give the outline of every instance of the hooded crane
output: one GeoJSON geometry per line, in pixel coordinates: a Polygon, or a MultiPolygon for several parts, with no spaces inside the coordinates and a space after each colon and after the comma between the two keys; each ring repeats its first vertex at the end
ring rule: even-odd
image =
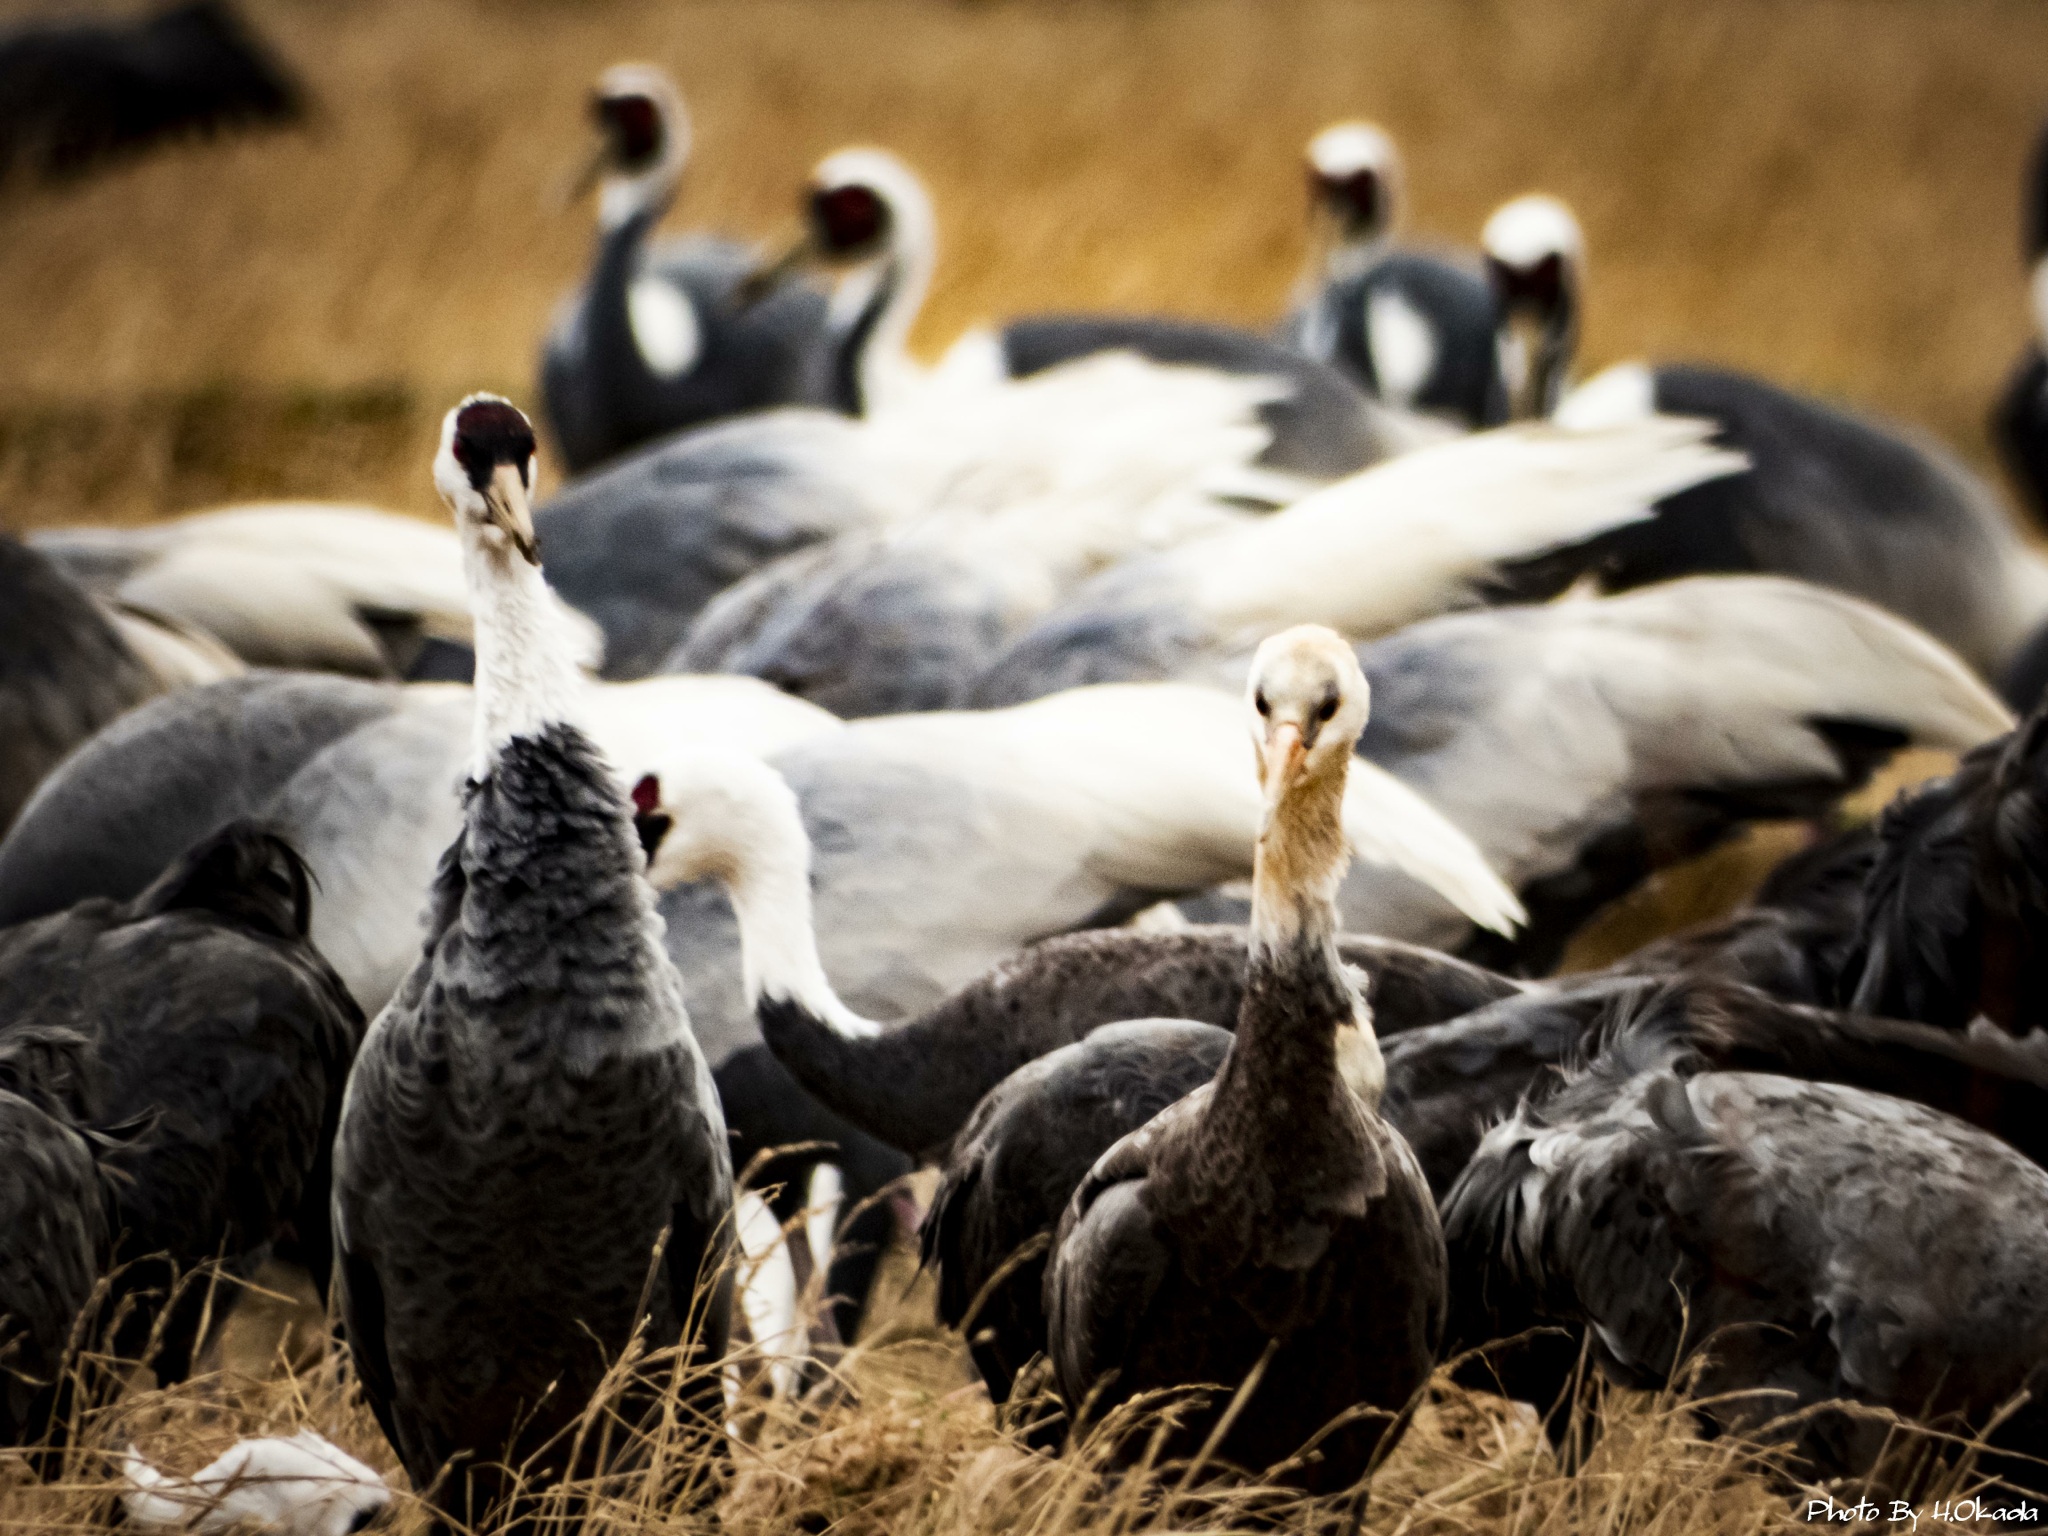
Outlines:
{"type": "Polygon", "coordinates": [[[1577,342],[1585,281],[1583,236],[1568,208],[1552,197],[1528,196],[1505,204],[1487,223],[1483,242],[1501,301],[1502,349],[1518,417],[1551,416],[1561,425],[1585,427],[1659,413],[1705,418],[1717,424],[1717,442],[1748,457],[1749,473],[1697,485],[1662,499],[1654,517],[1558,550],[1508,576],[1502,590],[1529,595],[1555,591],[1588,572],[1608,591],[1704,572],[1758,572],[1796,577],[1860,597],[1902,615],[1943,641],[1986,676],[1999,677],[2048,616],[2048,562],[2021,542],[1995,492],[1938,444],[1919,433],[1789,392],[1750,375],[1701,366],[1621,364],[1567,394],[1577,342]]]}
{"type": "Polygon", "coordinates": [[[1397,246],[1393,241],[1403,216],[1406,172],[1393,138],[1375,124],[1351,121],[1330,125],[1309,140],[1306,157],[1314,249],[1281,337],[1305,355],[1335,366],[1373,395],[1395,409],[1442,418],[1467,431],[1496,426],[1507,420],[1507,399],[1497,356],[1494,296],[1476,262],[1397,246]]]}
{"type": "Polygon", "coordinates": [[[122,1138],[101,1159],[113,1170],[109,1216],[117,1243],[113,1298],[132,1307],[110,1344],[117,1356],[138,1360],[153,1342],[150,1362],[162,1382],[184,1378],[209,1304],[205,1284],[177,1287],[180,1279],[214,1260],[245,1274],[270,1250],[290,1248],[324,1295],[328,1280],[329,1152],[364,1018],[342,983],[308,940],[312,895],[304,864],[284,840],[247,822],[235,822],[197,843],[130,902],[89,899],[64,912],[0,931],[0,1042],[68,1030],[83,1042],[74,1113],[91,1133],[122,1138]]]}
{"type": "MultiPolygon", "coordinates": [[[[1757,1433],[1776,1420],[1811,1478],[1870,1475],[1897,1434],[1892,1413],[1968,1434],[1988,1428],[2024,1389],[2033,1399],[1996,1425],[1991,1445],[2037,1458],[2048,1445],[2048,1418],[2039,1403],[2048,1368],[2048,1303],[2038,1281],[2048,1257],[2048,1173],[2008,1144],[1947,1115],[1863,1088],[1748,1071],[1701,1069],[1684,1048],[1656,1035],[1624,1035],[1570,1085],[1519,1109],[1489,1133],[1444,1204],[1445,1231],[1466,1301],[1459,1322],[1466,1339],[1517,1335],[1536,1322],[1585,1326],[1593,1358],[1614,1381],[1648,1391],[1684,1379],[1717,1425],[1757,1433]],[[1848,1403],[1889,1411],[1858,1414],[1848,1403]]],[[[2040,1486],[2040,1467],[1987,1455],[1981,1468],[2040,1486]]]]}
{"type": "Polygon", "coordinates": [[[98,1138],[86,1125],[82,1094],[89,1072],[89,1041],[73,1029],[23,1026],[0,1036],[0,1446],[48,1445],[70,1418],[65,1405],[75,1344],[98,1345],[99,1339],[78,1339],[77,1326],[109,1264],[114,1236],[114,1183],[100,1165],[98,1138]]]}
{"type": "Polygon", "coordinates": [[[101,726],[162,690],[166,683],[129,644],[111,618],[37,552],[0,533],[0,832],[7,828],[43,778],[72,750],[101,726]]]}
{"type": "Polygon", "coordinates": [[[813,172],[807,193],[804,234],[756,279],[755,291],[768,291],[803,264],[824,263],[842,273],[832,303],[830,402],[852,415],[871,415],[920,403],[927,392],[986,388],[1108,351],[1129,351],[1158,364],[1272,379],[1279,386],[1262,405],[1261,418],[1272,437],[1259,462],[1271,469],[1319,480],[1343,476],[1418,440],[1406,422],[1378,409],[1335,369],[1251,333],[1185,321],[1125,316],[1042,316],[1008,322],[993,334],[978,329],[961,338],[930,375],[911,359],[906,344],[937,265],[937,222],[929,194],[913,169],[887,150],[850,147],[825,158],[813,172]]]}
{"type": "Polygon", "coordinates": [[[668,75],[651,65],[623,64],[604,71],[591,94],[590,114],[602,141],[581,184],[602,179],[597,253],[585,285],[562,303],[544,347],[540,377],[545,413],[568,472],[579,473],[656,437],[727,416],[821,398],[826,298],[816,288],[793,282],[749,304],[737,292],[759,258],[738,242],[702,236],[650,249],[647,237],[671,205],[688,163],[692,128],[681,97],[668,75]]]}
{"type": "MultiPolygon", "coordinates": [[[[608,1369],[640,1334],[657,1351],[685,1342],[684,1363],[718,1359],[726,1344],[730,1286],[719,1277],[733,1192],[722,1114],[660,934],[629,802],[614,773],[573,720],[582,683],[547,599],[528,510],[535,444],[528,420],[503,399],[473,395],[445,419],[434,481],[456,515],[477,613],[477,679],[470,774],[461,833],[443,859],[428,906],[426,952],[367,1036],[348,1093],[335,1152],[334,1229],[347,1342],[368,1399],[417,1488],[464,1522],[503,1512],[521,1469],[533,1486],[596,1469],[569,1457],[569,1439],[608,1369]]],[[[683,1391],[716,1424],[722,1395],[716,1373],[705,1369],[683,1391]]],[[[636,1423],[654,1388],[642,1377],[604,1410],[636,1423]]]]}
{"type": "Polygon", "coordinates": [[[1046,1286],[1050,1355],[1064,1401],[1105,1411],[1147,1390],[1213,1385],[1250,1394],[1231,1424],[1214,1401],[1176,1430],[1167,1453],[1190,1454],[1216,1431],[1219,1459],[1254,1472],[1286,1462],[1319,1436],[1320,1458],[1288,1464],[1276,1475],[1315,1493],[1354,1487],[1434,1366],[1444,1324],[1446,1261],[1434,1203],[1413,1153],[1377,1112],[1385,1075],[1368,1008],[1336,954],[1336,891],[1349,855],[1341,817],[1345,779],[1368,711],[1367,685],[1349,646],[1328,630],[1303,628],[1268,639],[1254,660],[1249,688],[1267,814],[1258,839],[1246,994],[1235,1036],[1217,1077],[1108,1150],[1075,1193],[1056,1235],[1046,1286]]]}

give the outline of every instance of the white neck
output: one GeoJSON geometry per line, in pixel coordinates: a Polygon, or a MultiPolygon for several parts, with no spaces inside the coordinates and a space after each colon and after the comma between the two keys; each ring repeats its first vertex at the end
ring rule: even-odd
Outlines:
{"type": "Polygon", "coordinates": [[[880,313],[863,344],[856,362],[865,410],[901,397],[903,382],[917,372],[909,351],[909,338],[929,288],[935,267],[936,237],[928,216],[905,216],[899,206],[897,237],[890,253],[844,278],[834,293],[830,321],[835,334],[848,335],[884,286],[890,287],[880,313]]]}
{"type": "Polygon", "coordinates": [[[1325,279],[1332,282],[1350,279],[1367,271],[1390,249],[1391,235],[1387,229],[1369,237],[1351,238],[1338,237],[1330,241],[1324,257],[1323,266],[1325,279]]]}
{"type": "Polygon", "coordinates": [[[744,997],[750,1011],[764,998],[791,1000],[844,1036],[864,1038],[880,1033],[879,1026],[855,1014],[836,994],[823,967],[816,939],[810,880],[810,845],[796,798],[777,773],[757,758],[703,754],[664,766],[658,776],[676,819],[657,852],[649,876],[658,887],[712,875],[724,884],[733,908],[741,941],[744,997]]]}
{"type": "Polygon", "coordinates": [[[673,199],[684,168],[684,153],[673,142],[661,160],[647,170],[631,176],[614,174],[606,177],[600,189],[599,206],[599,224],[601,232],[609,234],[643,215],[658,219],[673,199]]]}
{"type": "Polygon", "coordinates": [[[505,546],[489,543],[482,531],[465,526],[463,542],[464,567],[474,613],[475,677],[475,724],[471,776],[479,782],[490,774],[503,748],[513,737],[535,737],[550,723],[571,721],[584,686],[569,637],[539,568],[505,546]]]}

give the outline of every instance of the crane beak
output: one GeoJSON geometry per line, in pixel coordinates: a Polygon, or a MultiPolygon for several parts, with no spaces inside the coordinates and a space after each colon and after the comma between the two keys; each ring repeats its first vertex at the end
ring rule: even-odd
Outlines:
{"type": "Polygon", "coordinates": [[[489,482],[483,491],[487,521],[501,531],[516,550],[531,564],[539,566],[540,560],[526,487],[518,465],[500,464],[494,468],[489,482]]]}
{"type": "Polygon", "coordinates": [[[611,145],[601,141],[582,165],[571,175],[558,182],[555,189],[555,200],[558,208],[567,209],[583,199],[600,183],[609,168],[611,157],[611,145]]]}
{"type": "Polygon", "coordinates": [[[737,300],[743,308],[750,308],[768,298],[798,271],[818,257],[818,249],[813,239],[807,232],[771,261],[757,266],[740,283],[736,291],[737,300]]]}
{"type": "Polygon", "coordinates": [[[1265,811],[1268,819],[1299,776],[1306,757],[1306,749],[1300,727],[1291,721],[1284,721],[1275,725],[1266,737],[1262,753],[1262,786],[1265,811]]]}

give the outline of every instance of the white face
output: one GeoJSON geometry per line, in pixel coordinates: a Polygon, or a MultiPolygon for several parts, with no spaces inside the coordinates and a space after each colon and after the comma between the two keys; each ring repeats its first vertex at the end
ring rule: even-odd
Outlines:
{"type": "Polygon", "coordinates": [[[1246,692],[1267,802],[1273,804],[1294,784],[1348,764],[1348,758],[1369,717],[1369,686],[1351,646],[1333,631],[1321,626],[1304,625],[1268,638],[1255,655],[1246,692]]]}
{"type": "Polygon", "coordinates": [[[1362,122],[1345,122],[1325,128],[1310,140],[1306,154],[1311,168],[1319,176],[1336,179],[1368,171],[1384,176],[1391,174],[1398,168],[1398,154],[1391,138],[1376,125],[1362,122]]]}
{"type": "Polygon", "coordinates": [[[1581,228],[1568,207],[1560,200],[1540,193],[1515,198],[1495,211],[1483,229],[1481,243],[1486,254],[1503,264],[1520,269],[1532,268],[1551,255],[1558,256],[1566,265],[1576,267],[1583,261],[1584,243],[1581,228]]]}

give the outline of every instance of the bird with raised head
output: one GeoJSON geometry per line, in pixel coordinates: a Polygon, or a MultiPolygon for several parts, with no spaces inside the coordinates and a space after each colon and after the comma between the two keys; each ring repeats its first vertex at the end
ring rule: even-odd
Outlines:
{"type": "Polygon", "coordinates": [[[2048,562],[2018,536],[1997,493],[1942,444],[1910,426],[1777,386],[1754,374],[1695,364],[1623,362],[1574,387],[1572,381],[1587,290],[1585,236],[1570,209],[1555,197],[1527,194],[1500,207],[1481,237],[1498,301],[1502,365],[1516,418],[1545,417],[1570,430],[1601,428],[1660,414],[1710,421],[1716,444],[1747,456],[1748,472],[1688,486],[1660,497],[1650,517],[1558,545],[1504,572],[1499,590],[1525,599],[1548,595],[1587,575],[1612,592],[1702,573],[1759,573],[1793,577],[1875,602],[1925,629],[1990,678],[2011,668],[2048,626],[2048,562]]]}
{"type": "Polygon", "coordinates": [[[1313,249],[1282,337],[1305,355],[1329,363],[1393,408],[1430,414],[1466,430],[1498,425],[1508,414],[1496,347],[1494,297],[1476,261],[1396,244],[1406,175],[1393,139],[1375,123],[1348,121],[1330,125],[1310,139],[1306,153],[1313,249]]]}
{"type": "Polygon", "coordinates": [[[602,73],[588,101],[599,144],[577,186],[601,185],[598,246],[585,284],[562,302],[545,345],[540,375],[546,416],[568,469],[575,473],[666,433],[733,415],[819,398],[822,388],[826,299],[814,286],[792,281],[754,303],[739,293],[759,255],[742,242],[705,235],[650,246],[649,235],[673,202],[691,155],[691,125],[681,94],[664,70],[645,64],[620,64],[602,73]]]}
{"type": "Polygon", "coordinates": [[[1046,1283],[1050,1353],[1062,1398],[1099,1414],[1152,1389],[1212,1387],[1218,1391],[1174,1433],[1168,1455],[1207,1449],[1222,1462],[1321,1493],[1354,1487],[1434,1366],[1446,1309],[1446,1259],[1434,1202],[1414,1153],[1378,1113],[1386,1074],[1367,1005],[1336,953],[1336,892],[1349,859],[1341,807],[1353,749],[1368,717],[1368,687],[1352,650],[1332,631],[1304,626],[1267,639],[1255,656],[1248,688],[1265,813],[1256,848],[1247,984],[1234,1038],[1217,1077],[1109,1148],[1076,1192],[1058,1229],[1046,1283]]]}
{"type": "MultiPolygon", "coordinates": [[[[664,946],[630,802],[616,772],[575,722],[583,684],[547,599],[527,504],[535,463],[531,424],[504,399],[473,395],[445,418],[434,480],[454,512],[476,601],[475,727],[462,825],[429,894],[425,953],[367,1035],[347,1096],[335,1153],[335,1233],[343,1322],[363,1389],[417,1488],[458,1521],[531,1513],[518,1493],[591,1471],[609,1434],[574,1435],[602,1382],[638,1339],[685,1369],[724,1353],[730,1280],[699,1286],[722,1265],[733,1184],[721,1109],[664,946]]],[[[668,1365],[659,1354],[599,1411],[633,1425],[660,1397],[668,1365]]],[[[720,1381],[708,1368],[683,1379],[683,1397],[717,1424],[720,1381]]]]}

